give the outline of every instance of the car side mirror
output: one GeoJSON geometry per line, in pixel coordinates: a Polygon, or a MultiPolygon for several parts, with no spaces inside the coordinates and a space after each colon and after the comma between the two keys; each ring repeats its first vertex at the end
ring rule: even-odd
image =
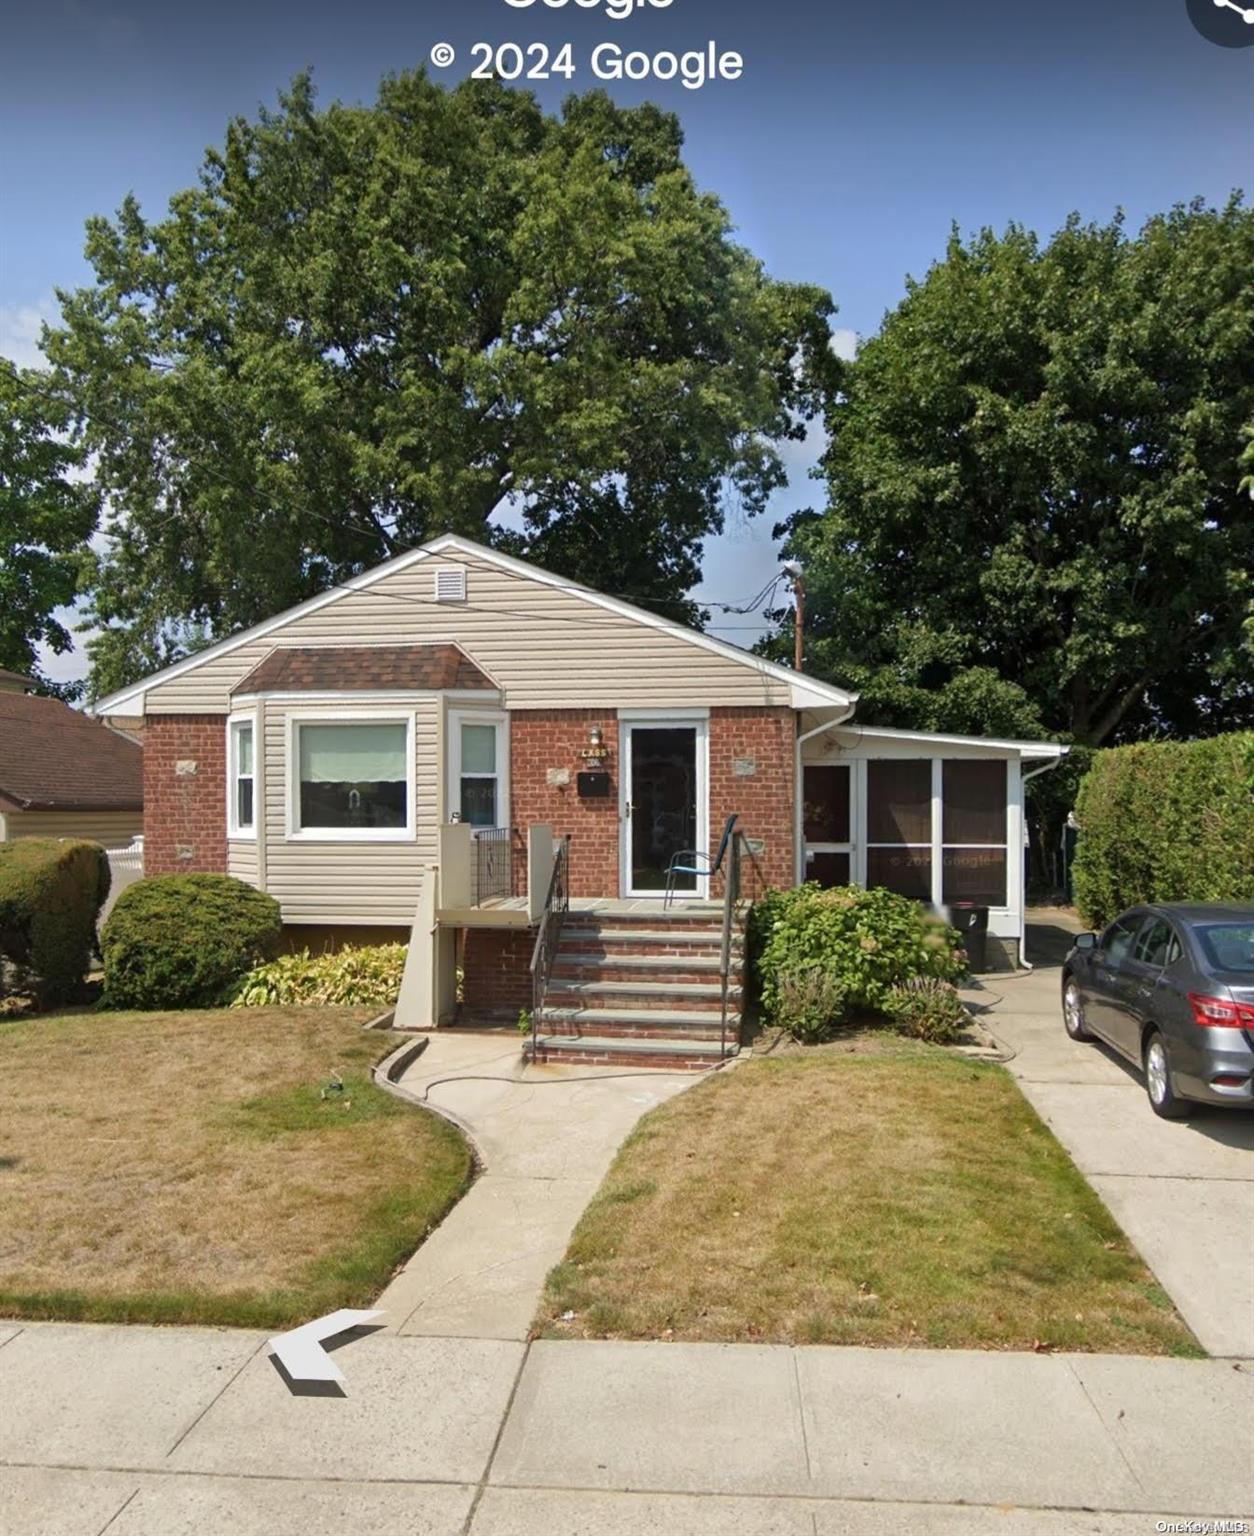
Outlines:
{"type": "Polygon", "coordinates": [[[1096,949],[1098,944],[1097,935],[1091,932],[1086,932],[1075,936],[1073,947],[1080,951],[1091,951],[1096,949]]]}

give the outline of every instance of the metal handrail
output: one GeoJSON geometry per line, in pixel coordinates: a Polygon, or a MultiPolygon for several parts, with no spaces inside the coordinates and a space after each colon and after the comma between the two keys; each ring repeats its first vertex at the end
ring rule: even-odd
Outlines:
{"type": "Polygon", "coordinates": [[[531,1059],[535,1061],[538,1028],[564,920],[569,908],[569,855],[570,835],[566,834],[560,841],[555,851],[549,884],[530,963],[532,978],[531,1041],[531,1059]]]}
{"type": "Polygon", "coordinates": [[[741,856],[743,835],[738,830],[732,836],[725,878],[720,957],[721,1010],[720,1029],[720,1055],[725,1058],[727,1054],[727,1014],[732,942],[735,913],[739,900],[741,876],[741,856]]]}

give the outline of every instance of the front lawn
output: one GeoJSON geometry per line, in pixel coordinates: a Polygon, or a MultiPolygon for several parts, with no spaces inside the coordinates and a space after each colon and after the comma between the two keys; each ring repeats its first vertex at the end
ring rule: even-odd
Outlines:
{"type": "Polygon", "coordinates": [[[367,1305],[465,1188],[473,1170],[468,1145],[449,1123],[385,1094],[370,1082],[370,1069],[396,1038],[360,1028],[370,1009],[270,1008],[162,1013],[67,1014],[0,1025],[0,1316],[284,1327],[341,1306],[367,1305]]]}
{"type": "Polygon", "coordinates": [[[546,1336],[1068,1350],[1199,1354],[1199,1347],[1138,1255],[1004,1069],[934,1048],[869,1034],[811,1050],[748,1061],[652,1111],[629,1138],[573,1235],[566,1258],[551,1274],[537,1326],[546,1336]]]}

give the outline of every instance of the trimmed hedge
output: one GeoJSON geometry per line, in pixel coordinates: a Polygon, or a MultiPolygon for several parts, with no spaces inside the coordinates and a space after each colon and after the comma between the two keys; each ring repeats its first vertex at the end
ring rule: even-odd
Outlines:
{"type": "Polygon", "coordinates": [[[82,840],[31,838],[0,844],[0,954],[27,976],[40,1006],[50,1006],[69,1000],[85,977],[96,949],[96,923],[110,887],[111,874],[106,852],[99,843],[82,840]]]}
{"type": "Polygon", "coordinates": [[[1193,742],[1143,743],[1099,752],[1079,789],[1075,811],[1081,830],[1074,867],[1075,900],[1087,923],[1100,928],[1135,903],[1169,901],[1254,902],[1254,732],[1241,732],[1193,742]]]}
{"type": "Polygon", "coordinates": [[[219,1006],[247,973],[277,955],[282,927],[279,904],[270,896],[235,878],[214,873],[147,877],[133,884],[120,895],[101,933],[105,975],[104,1003],[109,1008],[146,1010],[219,1006]]]}

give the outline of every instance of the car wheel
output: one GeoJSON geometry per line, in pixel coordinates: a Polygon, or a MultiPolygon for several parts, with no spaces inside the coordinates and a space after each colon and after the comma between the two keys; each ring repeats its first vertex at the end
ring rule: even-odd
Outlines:
{"type": "Polygon", "coordinates": [[[1063,1005],[1064,1025],[1070,1038],[1079,1042],[1090,1041],[1092,1036],[1086,1025],[1078,986],[1074,978],[1068,977],[1064,989],[1063,1005]]]}
{"type": "Polygon", "coordinates": [[[1158,1116],[1168,1119],[1182,1119],[1191,1114],[1193,1106],[1190,1101],[1178,1098],[1172,1085],[1169,1059],[1165,1039],[1156,1029],[1147,1036],[1144,1051],[1144,1064],[1147,1092],[1152,1109],[1158,1116]]]}

